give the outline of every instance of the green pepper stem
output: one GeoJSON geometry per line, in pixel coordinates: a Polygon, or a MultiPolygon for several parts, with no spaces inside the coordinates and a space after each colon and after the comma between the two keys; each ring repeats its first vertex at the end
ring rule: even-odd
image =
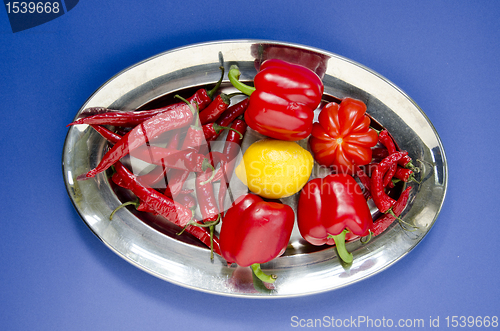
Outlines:
{"type": "Polygon", "coordinates": [[[194,100],[196,107],[194,115],[195,119],[194,128],[200,130],[202,129],[200,124],[199,113],[199,106],[197,102],[195,101],[194,100]]]}
{"type": "Polygon", "coordinates": [[[216,123],[213,123],[213,128],[216,133],[219,134],[221,131],[226,129],[229,130],[236,132],[240,137],[240,139],[243,139],[243,134],[237,130],[233,128],[229,127],[222,126],[216,123]]]}
{"type": "Polygon", "coordinates": [[[205,157],[202,162],[202,171],[206,171],[209,167],[213,172],[215,170],[214,166],[212,164],[210,159],[205,157]]]}
{"type": "Polygon", "coordinates": [[[180,232],[176,233],[176,235],[182,235],[183,233],[189,225],[193,225],[193,223],[197,224],[198,223],[193,222],[194,216],[194,209],[191,209],[191,217],[190,219],[181,230],[180,232]]]}
{"type": "MultiPolygon", "coordinates": [[[[213,243],[214,233],[214,225],[212,225],[209,227],[210,233],[210,259],[213,260],[214,258],[214,247],[213,243]]],[[[219,220],[220,218],[220,214],[218,219],[219,220]]]]}
{"type": "Polygon", "coordinates": [[[181,235],[185,230],[188,226],[193,226],[204,227],[204,228],[213,226],[217,225],[220,221],[221,217],[219,213],[218,216],[216,220],[204,223],[200,223],[193,221],[189,221],[182,229],[177,235],[181,235]]]}
{"type": "Polygon", "coordinates": [[[181,96],[179,95],[175,95],[174,97],[179,99],[187,104],[187,105],[190,109],[193,115],[196,115],[197,111],[196,110],[190,102],[181,96]]]}
{"type": "Polygon", "coordinates": [[[363,240],[363,237],[361,238],[360,239],[361,244],[365,244],[369,242],[371,240],[373,233],[370,229],[369,231],[369,234],[367,239],[365,240],[363,240]]]}
{"type": "Polygon", "coordinates": [[[186,103],[187,105],[190,109],[192,113],[194,118],[195,118],[195,122],[192,126],[197,129],[201,129],[199,123],[199,118],[198,114],[199,110],[198,104],[195,100],[194,102],[196,106],[196,108],[194,108],[192,104],[187,100],[179,95],[175,95],[174,97],[179,99],[186,103]]]}
{"type": "Polygon", "coordinates": [[[345,246],[345,236],[348,231],[349,230],[345,229],[339,234],[330,236],[334,239],[337,252],[339,256],[344,262],[349,264],[353,261],[353,257],[352,253],[348,252],[345,246]]]}
{"type": "Polygon", "coordinates": [[[391,208],[385,213],[388,213],[396,219],[399,223],[402,228],[406,231],[412,232],[417,230],[418,228],[418,226],[416,226],[404,221],[403,219],[395,214],[391,208]]]}
{"type": "Polygon", "coordinates": [[[256,89],[253,87],[246,85],[239,81],[240,74],[241,74],[239,69],[236,65],[232,65],[229,70],[228,77],[232,85],[237,89],[243,93],[250,96],[256,89]]]}
{"type": "Polygon", "coordinates": [[[269,275],[263,272],[261,268],[259,263],[256,263],[251,265],[251,268],[256,277],[260,279],[262,281],[268,283],[274,283],[277,278],[277,276],[275,275],[269,275]]]}
{"type": "Polygon", "coordinates": [[[211,176],[206,180],[202,182],[200,182],[201,185],[205,185],[211,182],[215,176],[216,174],[214,166],[212,165],[210,160],[207,158],[205,158],[202,163],[202,170],[205,171],[209,168],[211,168],[211,176]]]}
{"type": "Polygon", "coordinates": [[[116,212],[122,208],[127,206],[130,205],[134,205],[137,209],[138,205],[139,207],[140,201],[137,197],[137,199],[133,201],[126,202],[122,204],[113,210],[109,217],[109,218],[111,221],[113,217],[116,212]]]}
{"type": "Polygon", "coordinates": [[[207,90],[207,94],[212,100],[214,96],[214,95],[219,88],[222,82],[224,74],[224,68],[225,67],[221,66],[219,68],[221,71],[221,76],[219,80],[216,84],[214,88],[212,90],[208,91],[207,90]]]}

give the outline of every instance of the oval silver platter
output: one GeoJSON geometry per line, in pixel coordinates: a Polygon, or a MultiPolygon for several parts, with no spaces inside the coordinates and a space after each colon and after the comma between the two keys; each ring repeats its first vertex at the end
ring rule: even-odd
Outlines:
{"type": "MultiPolygon", "coordinates": [[[[109,214],[126,199],[114,190],[106,174],[102,173],[90,180],[77,181],[76,177],[95,167],[106,150],[107,142],[88,125],[76,125],[69,129],[63,151],[63,174],[68,193],[81,218],[102,242],[125,260],[155,276],[178,285],[201,291],[223,295],[252,298],[271,298],[299,296],[333,290],[362,280],[384,270],[406,255],[423,239],[435,222],[443,203],[447,187],[447,164],[443,146],[435,129],[425,114],[411,98],[384,77],[361,65],[338,55],[318,49],[301,45],[263,40],[229,40],[192,45],[168,51],[143,61],[119,73],[104,84],[87,100],[75,117],[79,117],[84,109],[96,107],[124,110],[133,110],[174,94],[214,85],[220,75],[219,66],[223,63],[227,73],[231,65],[236,64],[240,68],[242,81],[251,82],[260,63],[268,58],[279,58],[307,66],[318,73],[325,85],[325,99],[337,100],[346,97],[358,98],[367,104],[367,113],[378,123],[388,129],[401,149],[408,151],[410,156],[421,161],[420,183],[412,183],[413,188],[411,198],[402,216],[404,222],[415,225],[416,231],[405,231],[396,221],[383,233],[365,244],[355,241],[347,243],[347,249],[354,254],[354,262],[348,266],[341,264],[334,249],[330,247],[312,247],[302,240],[296,228],[284,255],[262,266],[264,271],[279,276],[274,286],[265,286],[253,277],[250,269],[229,265],[218,254],[211,262],[209,250],[190,236],[177,236],[178,227],[158,229],[153,226],[145,213],[135,212],[130,209],[121,209],[110,222],[109,214]]],[[[245,137],[242,149],[260,137],[251,130],[245,137]]],[[[226,75],[221,91],[232,91],[226,75]]],[[[282,201],[295,207],[296,195],[282,201]]],[[[237,182],[232,189],[238,191],[237,182]]],[[[307,141],[302,141],[303,146],[307,147],[307,141]]]]}

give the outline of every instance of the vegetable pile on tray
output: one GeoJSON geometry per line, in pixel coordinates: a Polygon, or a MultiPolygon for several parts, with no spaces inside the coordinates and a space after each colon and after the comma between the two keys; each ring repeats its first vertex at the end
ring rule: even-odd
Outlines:
{"type": "Polygon", "coordinates": [[[177,94],[178,101],[152,110],[120,111],[103,108],[86,109],[82,116],[69,125],[88,124],[108,141],[110,147],[95,168],[78,176],[78,180],[90,179],[107,170],[114,184],[131,192],[138,199],[121,204],[111,213],[110,218],[122,207],[132,205],[139,211],[160,215],[157,222],[170,222],[180,227],[178,235],[188,232],[210,248],[212,260],[216,252],[228,262],[252,269],[255,275],[265,283],[273,283],[277,277],[262,272],[260,265],[281,256],[287,247],[296,221],[301,236],[312,245],[335,245],[339,258],[346,264],[353,262],[353,255],[346,249],[345,242],[355,240],[366,241],[382,232],[396,220],[406,225],[399,217],[410,199],[411,186],[396,184],[412,181],[417,170],[407,152],[399,150],[386,128],[375,130],[376,125],[366,113],[367,107],[362,101],[345,97],[340,103],[323,101],[324,88],[321,79],[311,69],[277,59],[263,61],[251,87],[239,81],[239,68],[233,65],[228,74],[229,82],[240,92],[230,95],[218,92],[224,76],[223,66],[220,80],[211,90],[200,89],[186,99],[177,94]],[[249,146],[237,167],[235,163],[248,127],[263,138],[249,146]],[[230,184],[233,174],[248,188],[247,192],[233,200],[230,184]],[[148,165],[148,171],[134,174],[127,155],[140,160],[148,165]],[[298,194],[297,213],[279,199],[298,194]],[[226,129],[227,133],[222,151],[214,151],[211,145],[226,129]],[[312,178],[313,165],[329,170],[327,176],[312,178]],[[377,219],[373,219],[368,203],[370,198],[379,211],[377,219]],[[307,151],[297,143],[302,140],[308,143],[307,151]],[[246,98],[233,103],[231,98],[242,95],[246,98]],[[226,211],[224,205],[228,196],[232,204],[226,211]],[[194,186],[185,184],[194,175],[194,186]],[[214,229],[220,224],[219,233],[214,229]],[[201,217],[196,218],[195,209],[201,217]],[[315,111],[319,113],[315,122],[315,111]]]}

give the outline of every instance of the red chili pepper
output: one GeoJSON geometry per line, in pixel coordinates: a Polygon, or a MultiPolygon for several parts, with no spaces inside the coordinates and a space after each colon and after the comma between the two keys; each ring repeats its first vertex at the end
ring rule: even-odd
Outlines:
{"type": "Polygon", "coordinates": [[[111,143],[115,144],[116,143],[122,138],[122,136],[100,125],[91,124],[90,126],[96,130],[101,136],[111,143]]]}
{"type": "MultiPolygon", "coordinates": [[[[202,129],[199,125],[197,120],[195,124],[190,126],[187,133],[182,145],[181,150],[187,150],[189,149],[195,152],[199,152],[201,147],[206,140],[202,129]]],[[[175,198],[176,196],[181,190],[190,173],[190,171],[183,170],[179,169],[173,169],[170,174],[168,180],[169,184],[168,189],[170,195],[175,198]]],[[[185,99],[184,101],[191,107],[193,107],[185,99]]]]}
{"type": "MultiPolygon", "coordinates": [[[[380,141],[387,149],[389,154],[391,154],[397,152],[398,150],[392,138],[389,133],[386,129],[385,129],[380,132],[379,137],[380,141]]],[[[408,155],[403,156],[397,163],[403,167],[413,168],[412,160],[410,156],[408,155]]]]}
{"type": "Polygon", "coordinates": [[[212,141],[216,139],[223,131],[231,128],[221,126],[216,123],[210,123],[203,125],[202,130],[206,141],[212,141]]]}
{"type": "Polygon", "coordinates": [[[235,203],[227,212],[222,223],[220,234],[220,241],[222,256],[230,263],[236,263],[241,267],[251,266],[256,276],[263,281],[271,283],[275,281],[275,277],[264,274],[260,268],[260,264],[268,262],[284,253],[289,241],[294,225],[294,211],[290,206],[275,202],[267,202],[252,194],[248,194],[237,199],[235,203]]]}
{"type": "Polygon", "coordinates": [[[216,97],[204,110],[200,112],[199,116],[199,120],[202,125],[215,122],[222,114],[228,107],[230,103],[230,98],[226,94],[222,93],[216,97]]]}
{"type": "MultiPolygon", "coordinates": [[[[190,171],[186,170],[176,169],[172,169],[168,176],[168,180],[169,184],[168,188],[170,195],[174,197],[181,191],[184,184],[189,176],[190,171]]],[[[194,152],[198,152],[200,147],[204,140],[203,133],[202,129],[196,129],[191,127],[186,138],[185,139],[182,148],[184,150],[189,148],[193,150],[194,152]]]]}
{"type": "Polygon", "coordinates": [[[382,159],[388,156],[389,154],[387,148],[381,147],[375,147],[377,148],[372,148],[372,158],[375,159],[382,159]]]}
{"type": "MultiPolygon", "coordinates": [[[[138,176],[138,180],[142,183],[147,186],[161,188],[165,189],[168,183],[166,175],[169,169],[166,165],[162,165],[157,167],[148,173],[144,175],[138,176]],[[158,187],[157,183],[158,183],[163,179],[163,183],[158,187]]],[[[181,136],[181,130],[175,130],[172,135],[168,141],[167,148],[178,149],[180,144],[181,136]]]]}
{"type": "Polygon", "coordinates": [[[220,215],[215,196],[213,190],[213,185],[210,181],[212,174],[213,169],[207,169],[205,172],[197,174],[195,182],[195,187],[197,200],[204,223],[209,225],[210,231],[213,236],[214,227],[220,220],[220,215]]]}
{"type": "Polygon", "coordinates": [[[202,214],[203,222],[212,222],[216,221],[219,217],[219,208],[218,208],[213,189],[213,186],[210,180],[213,170],[208,168],[204,172],[197,174],[195,182],[196,194],[197,199],[201,214],[202,214]]]}
{"type": "Polygon", "coordinates": [[[358,166],[356,166],[356,174],[359,179],[361,183],[364,187],[364,198],[368,200],[371,196],[371,190],[370,179],[363,169],[358,166]]]}
{"type": "MultiPolygon", "coordinates": [[[[181,192],[176,198],[176,202],[191,210],[193,210],[195,207],[197,203],[196,199],[188,192],[181,192]]],[[[153,210],[152,210],[145,204],[141,202],[137,208],[138,211],[142,211],[156,214],[158,213],[153,210]]]]}
{"type": "Polygon", "coordinates": [[[315,160],[321,165],[334,168],[338,172],[342,172],[353,174],[355,165],[367,165],[372,159],[372,152],[371,147],[376,145],[378,138],[377,132],[370,128],[370,119],[366,114],[366,106],[362,101],[350,98],[346,98],[339,104],[332,102],[327,104],[321,111],[318,118],[319,122],[314,123],[311,135],[309,141],[315,160]]]}
{"type": "Polygon", "coordinates": [[[176,131],[172,131],[172,137],[171,135],[168,139],[168,142],[166,146],[167,148],[178,149],[180,145],[182,134],[182,130],[174,130],[176,131]]]}
{"type": "Polygon", "coordinates": [[[230,82],[240,91],[250,96],[250,103],[245,115],[245,120],[250,127],[261,134],[280,140],[298,140],[303,139],[310,135],[314,116],[314,111],[320,104],[324,88],[322,81],[313,71],[305,67],[276,59],[270,59],[261,64],[260,70],[254,78],[254,87],[247,86],[239,81],[240,70],[236,66],[232,66],[228,75],[230,82]]]}
{"type": "MultiPolygon", "coordinates": [[[[165,148],[157,146],[150,146],[147,145],[136,148],[130,155],[146,162],[164,167],[160,168],[147,177],[157,177],[163,174],[167,168],[171,168],[187,170],[195,172],[202,172],[202,166],[208,164],[208,159],[202,154],[195,153],[191,150],[178,150],[168,146],[165,148]]],[[[90,125],[111,143],[116,143],[123,137],[99,125],[90,125]]],[[[173,140],[176,144],[179,134],[176,134],[173,140]]]]}
{"type": "Polygon", "coordinates": [[[377,236],[385,231],[387,227],[391,225],[397,217],[399,217],[405,208],[407,204],[412,187],[407,187],[401,194],[397,201],[395,203],[392,208],[392,213],[387,213],[383,215],[374,223],[373,230],[373,235],[377,236]]]}
{"type": "Polygon", "coordinates": [[[227,126],[231,124],[235,119],[244,114],[248,107],[249,103],[249,98],[245,98],[239,102],[229,107],[219,118],[219,119],[215,122],[221,126],[227,126]]]}
{"type": "Polygon", "coordinates": [[[297,220],[300,233],[305,240],[314,245],[335,244],[340,258],[347,263],[351,263],[353,258],[352,254],[346,250],[345,241],[347,232],[354,235],[365,236],[370,233],[373,223],[370,211],[361,189],[353,177],[347,174],[332,174],[322,178],[317,178],[308,182],[302,190],[299,197],[297,220]]]}
{"type": "Polygon", "coordinates": [[[414,180],[414,172],[410,169],[406,168],[398,167],[394,177],[402,181],[406,182],[414,180]]]}
{"type": "Polygon", "coordinates": [[[387,150],[389,155],[397,152],[397,149],[392,139],[389,135],[388,131],[385,129],[383,129],[379,134],[379,142],[386,147],[387,150]]]}
{"type": "Polygon", "coordinates": [[[210,164],[210,161],[202,154],[197,153],[191,149],[181,150],[160,147],[158,146],[141,146],[131,153],[132,156],[149,163],[161,166],[168,168],[185,170],[193,172],[200,172],[204,171],[202,166],[210,164]]]}
{"type": "Polygon", "coordinates": [[[166,219],[175,224],[181,226],[185,226],[192,218],[192,212],[179,203],[149,187],[144,185],[138,181],[136,176],[125,167],[119,160],[115,165],[115,169],[116,171],[111,178],[113,182],[119,186],[132,191],[141,202],[141,210],[163,215],[166,219]],[[148,200],[149,196],[153,200],[148,200]],[[159,208],[163,208],[163,210],[158,210],[159,208]],[[156,206],[153,202],[156,202],[156,206]]]}
{"type": "MultiPolygon", "coordinates": [[[[151,118],[159,114],[174,110],[180,107],[185,108],[185,102],[179,102],[158,109],[139,111],[123,111],[109,110],[108,112],[87,117],[81,118],[67,125],[69,126],[79,124],[111,125],[116,126],[134,127],[151,118]]],[[[205,89],[199,89],[194,95],[187,99],[188,101],[197,103],[199,108],[203,109],[213,101],[205,89]]]]}
{"type": "MultiPolygon", "coordinates": [[[[396,146],[395,145],[392,139],[389,135],[388,131],[385,129],[379,133],[379,142],[387,148],[389,155],[390,155],[397,152],[396,146]]],[[[396,172],[397,168],[397,163],[394,164],[390,166],[388,170],[384,176],[383,183],[384,187],[387,187],[391,182],[396,172]]]]}
{"type": "MultiPolygon", "coordinates": [[[[108,125],[134,127],[155,116],[164,112],[175,110],[176,108],[185,106],[185,102],[179,102],[167,106],[152,110],[136,111],[126,111],[110,110],[102,107],[92,108],[87,113],[98,112],[97,114],[82,118],[79,119],[67,125],[85,124],[108,125]]],[[[188,98],[188,102],[197,104],[199,111],[203,110],[207,106],[211,103],[215,93],[221,85],[224,74],[224,68],[220,66],[221,72],[221,77],[212,90],[200,89],[195,92],[195,94],[188,98]]],[[[82,113],[86,112],[85,109],[82,113]]]]}
{"type": "Polygon", "coordinates": [[[397,163],[404,167],[412,169],[416,168],[415,167],[413,164],[413,161],[411,157],[407,155],[405,156],[397,163]]]}
{"type": "Polygon", "coordinates": [[[243,140],[243,135],[245,134],[247,127],[246,123],[242,120],[238,120],[240,119],[234,121],[231,127],[234,131],[229,131],[226,140],[223,151],[222,153],[228,158],[220,162],[220,168],[223,169],[223,177],[221,178],[219,190],[218,200],[220,211],[224,210],[224,203],[227,190],[234,170],[235,164],[235,160],[238,154],[241,150],[241,144],[243,140]],[[239,132],[240,134],[236,133],[239,132]]]}
{"type": "Polygon", "coordinates": [[[204,134],[207,141],[212,141],[218,138],[224,128],[227,128],[235,119],[244,114],[248,106],[249,102],[249,98],[247,98],[234,105],[229,107],[219,118],[215,123],[203,125],[204,134]]]}
{"type": "Polygon", "coordinates": [[[121,177],[120,179],[123,186],[129,189],[145,204],[149,210],[153,210],[155,211],[169,221],[181,227],[185,227],[185,230],[193,235],[210,248],[212,244],[215,252],[220,254],[220,249],[217,237],[211,240],[211,237],[207,230],[201,227],[188,225],[189,222],[197,222],[192,216],[192,211],[153,189],[145,186],[138,182],[135,175],[132,174],[121,162],[117,161],[115,164],[116,173],[121,177]]]}
{"type": "MultiPolygon", "coordinates": [[[[228,163],[227,162],[227,156],[221,152],[211,151],[209,154],[210,164],[215,168],[220,164],[228,163]]],[[[224,177],[225,173],[225,170],[223,166],[218,168],[215,173],[211,179],[210,182],[216,182],[220,180],[224,177]]]]}
{"type": "Polygon", "coordinates": [[[145,185],[156,188],[166,188],[168,184],[165,174],[168,169],[169,168],[163,168],[160,166],[158,166],[149,172],[145,174],[140,175],[137,177],[138,181],[145,185]],[[161,180],[165,181],[160,184],[159,184],[161,180]]]}
{"type": "Polygon", "coordinates": [[[177,202],[178,202],[187,208],[191,210],[192,210],[196,207],[197,201],[195,197],[191,194],[186,192],[181,192],[176,198],[177,202]]]}
{"type": "Polygon", "coordinates": [[[126,155],[135,149],[147,143],[162,133],[189,125],[192,121],[194,117],[194,113],[189,106],[185,104],[184,106],[180,106],[171,111],[167,112],[161,113],[145,121],[131,130],[116,143],[103,157],[98,166],[77,179],[90,178],[105,170],[126,155]]]}
{"type": "MultiPolygon", "coordinates": [[[[137,198],[135,201],[129,201],[124,203],[115,209],[110,216],[111,220],[113,216],[119,209],[131,205],[135,207],[138,211],[150,213],[154,215],[159,215],[157,211],[153,209],[143,202],[137,198]]],[[[196,205],[196,200],[191,194],[186,192],[181,194],[177,197],[177,202],[189,209],[193,210],[196,205]]],[[[124,185],[123,181],[121,180],[119,175],[115,173],[112,177],[112,181],[116,184],[123,187],[124,185]]]]}
{"type": "MultiPolygon", "coordinates": [[[[195,198],[191,194],[193,190],[182,190],[176,198],[176,202],[180,203],[182,205],[191,210],[196,206],[197,202],[195,198]]],[[[138,211],[148,212],[158,216],[158,212],[157,212],[139,199],[135,201],[127,202],[116,208],[114,212],[119,209],[125,206],[130,205],[134,205],[138,211]]],[[[114,183],[119,186],[124,188],[129,189],[129,186],[122,178],[118,173],[114,173],[111,178],[114,183]]],[[[142,185],[146,187],[152,187],[141,181],[137,175],[136,180],[142,185]]],[[[172,197],[165,195],[168,198],[172,199],[172,197]]]]}
{"type": "Polygon", "coordinates": [[[397,163],[404,155],[407,155],[407,152],[398,152],[390,155],[381,161],[378,165],[373,171],[371,178],[371,192],[373,200],[378,209],[383,213],[388,212],[395,202],[395,200],[388,196],[385,192],[385,187],[383,184],[383,180],[384,176],[387,171],[392,165],[397,163]]]}

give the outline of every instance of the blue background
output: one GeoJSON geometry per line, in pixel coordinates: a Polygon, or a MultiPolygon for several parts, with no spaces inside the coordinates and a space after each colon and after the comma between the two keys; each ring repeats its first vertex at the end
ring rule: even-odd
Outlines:
{"type": "Polygon", "coordinates": [[[83,0],[60,18],[25,31],[12,33],[6,11],[0,8],[0,128],[2,183],[0,194],[0,330],[185,330],[233,327],[239,330],[268,329],[293,329],[290,317],[309,318],[367,316],[373,319],[423,319],[428,327],[430,318],[440,317],[440,328],[446,328],[445,316],[500,316],[499,244],[498,161],[498,123],[500,119],[500,1],[292,1],[153,1],[83,0]],[[246,38],[267,39],[305,44],[339,54],[365,65],[391,80],[415,100],[433,122],[443,142],[449,163],[449,189],[443,208],[432,231],[410,254],[390,268],[366,280],[339,290],[305,297],[273,300],[251,300],[218,296],[180,287],[158,279],[131,265],[111,251],[92,234],[74,209],[66,192],[61,169],[62,150],[68,124],[85,101],[98,87],[118,72],[139,61],[172,48],[205,41],[246,38]]]}

